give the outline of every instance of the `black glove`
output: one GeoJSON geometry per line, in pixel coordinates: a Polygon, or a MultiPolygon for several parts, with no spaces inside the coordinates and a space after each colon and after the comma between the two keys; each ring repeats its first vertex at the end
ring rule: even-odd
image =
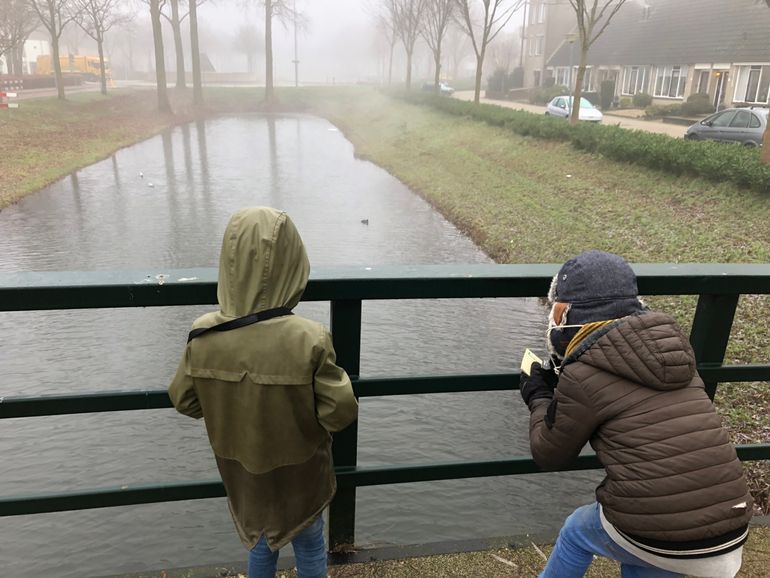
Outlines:
{"type": "Polygon", "coordinates": [[[539,399],[549,399],[553,398],[555,388],[558,381],[558,377],[549,363],[547,369],[543,368],[539,362],[532,363],[529,376],[523,373],[521,374],[520,391],[522,397],[525,403],[529,406],[530,402],[539,399]]]}

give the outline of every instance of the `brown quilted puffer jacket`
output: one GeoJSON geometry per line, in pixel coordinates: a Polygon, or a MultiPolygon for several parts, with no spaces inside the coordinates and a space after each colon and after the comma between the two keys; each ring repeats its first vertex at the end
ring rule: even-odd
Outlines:
{"type": "Polygon", "coordinates": [[[746,525],[752,514],[752,504],[741,464],[696,371],[694,354],[687,339],[670,316],[655,312],[645,312],[622,319],[589,335],[562,367],[554,399],[533,401],[530,425],[531,454],[540,467],[550,471],[570,464],[588,441],[606,470],[606,476],[595,492],[607,520],[624,533],[649,540],[668,542],[696,542],[720,537],[746,525]]]}

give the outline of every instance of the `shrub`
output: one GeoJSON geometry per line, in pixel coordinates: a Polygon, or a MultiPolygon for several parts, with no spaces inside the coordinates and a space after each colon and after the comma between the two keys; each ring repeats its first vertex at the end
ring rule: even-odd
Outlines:
{"type": "Polygon", "coordinates": [[[719,182],[728,181],[770,194],[770,167],[761,163],[759,151],[738,146],[732,146],[714,142],[696,142],[673,138],[665,135],[625,129],[615,126],[583,123],[573,126],[563,120],[497,106],[450,99],[427,93],[404,93],[398,96],[412,103],[431,106],[449,114],[464,116],[526,136],[543,139],[568,142],[577,148],[590,153],[598,153],[610,159],[634,164],[679,175],[692,175],[719,182]]]}
{"type": "Polygon", "coordinates": [[[626,96],[622,97],[621,97],[619,101],[618,108],[624,109],[631,108],[633,103],[631,98],[626,96]]]}
{"type": "Polygon", "coordinates": [[[651,105],[653,100],[652,96],[642,92],[640,92],[633,95],[632,100],[634,106],[638,108],[645,108],[651,105]]]}
{"type": "Polygon", "coordinates": [[[503,68],[497,68],[487,80],[487,86],[486,90],[487,96],[495,95],[496,96],[504,96],[510,86],[509,85],[508,72],[503,68]]]}
{"type": "Polygon", "coordinates": [[[710,97],[707,93],[694,93],[688,97],[687,101],[681,106],[683,115],[695,115],[711,113],[715,111],[715,110],[710,97]]]}
{"type": "Polygon", "coordinates": [[[583,92],[581,96],[587,100],[595,106],[599,106],[600,102],[599,92],[583,92]]]}
{"type": "Polygon", "coordinates": [[[524,85],[524,69],[521,67],[517,67],[510,73],[510,84],[511,88],[522,88],[524,85]]]}
{"type": "Polygon", "coordinates": [[[530,101],[534,104],[546,104],[555,97],[568,94],[568,90],[566,87],[553,85],[549,87],[542,87],[533,89],[530,93],[530,101]]]}
{"type": "Polygon", "coordinates": [[[645,108],[645,116],[648,118],[658,118],[673,115],[678,115],[682,113],[682,105],[678,104],[668,104],[666,105],[651,105],[645,108]]]}
{"type": "Polygon", "coordinates": [[[600,89],[600,106],[602,110],[606,110],[610,108],[612,103],[614,99],[615,91],[615,81],[611,80],[605,80],[601,82],[600,89]]]}

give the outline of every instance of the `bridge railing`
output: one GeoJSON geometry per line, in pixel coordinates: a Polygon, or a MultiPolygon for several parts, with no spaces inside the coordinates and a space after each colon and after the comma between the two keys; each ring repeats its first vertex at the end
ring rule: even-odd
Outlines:
{"type": "MultiPolygon", "coordinates": [[[[345,268],[313,270],[303,301],[330,301],[330,325],[339,364],[347,370],[353,380],[356,395],[360,397],[518,389],[519,372],[489,374],[359,379],[362,302],[366,300],[528,297],[544,295],[559,265],[536,265],[473,265],[345,268]]],[[[770,381],[770,364],[724,365],[723,361],[740,295],[770,294],[770,265],[670,264],[638,264],[634,265],[641,295],[698,295],[690,336],[700,373],[712,398],[719,382],[770,381]]],[[[163,272],[60,272],[0,274],[0,311],[143,307],[216,304],[216,269],[186,269],[163,272]]],[[[540,471],[528,455],[499,460],[357,467],[358,429],[367,425],[356,423],[334,437],[334,455],[339,489],[329,511],[330,547],[354,543],[356,488],[361,486],[532,473],[540,471]]],[[[79,491],[20,496],[0,496],[0,516],[8,516],[217,497],[226,495],[220,479],[174,483],[85,489],[79,491]]],[[[0,397],[0,419],[172,407],[163,383],[156,390],[95,392],[85,395],[63,395],[28,397],[0,397]]],[[[738,456],[743,460],[770,460],[770,444],[738,445],[738,456]]],[[[587,469],[600,467],[594,455],[581,456],[570,469],[587,469]]]]}

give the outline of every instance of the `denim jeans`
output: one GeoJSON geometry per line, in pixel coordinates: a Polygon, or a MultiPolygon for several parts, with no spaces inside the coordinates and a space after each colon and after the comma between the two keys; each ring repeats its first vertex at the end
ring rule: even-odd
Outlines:
{"type": "Polygon", "coordinates": [[[539,578],[582,578],[591,564],[594,554],[615,560],[621,563],[621,578],[684,578],[684,575],[656,568],[638,558],[615,543],[602,527],[598,504],[595,503],[578,508],[568,517],[558,536],[554,549],[544,569],[539,578]]]}
{"type": "MultiPolygon", "coordinates": [[[[320,514],[313,523],[297,535],[292,541],[292,545],[295,556],[298,578],[327,578],[327,554],[324,539],[323,526],[324,528],[323,518],[320,514]]],[[[248,566],[248,578],[275,578],[279,552],[269,550],[264,534],[249,553],[248,566]]]]}

